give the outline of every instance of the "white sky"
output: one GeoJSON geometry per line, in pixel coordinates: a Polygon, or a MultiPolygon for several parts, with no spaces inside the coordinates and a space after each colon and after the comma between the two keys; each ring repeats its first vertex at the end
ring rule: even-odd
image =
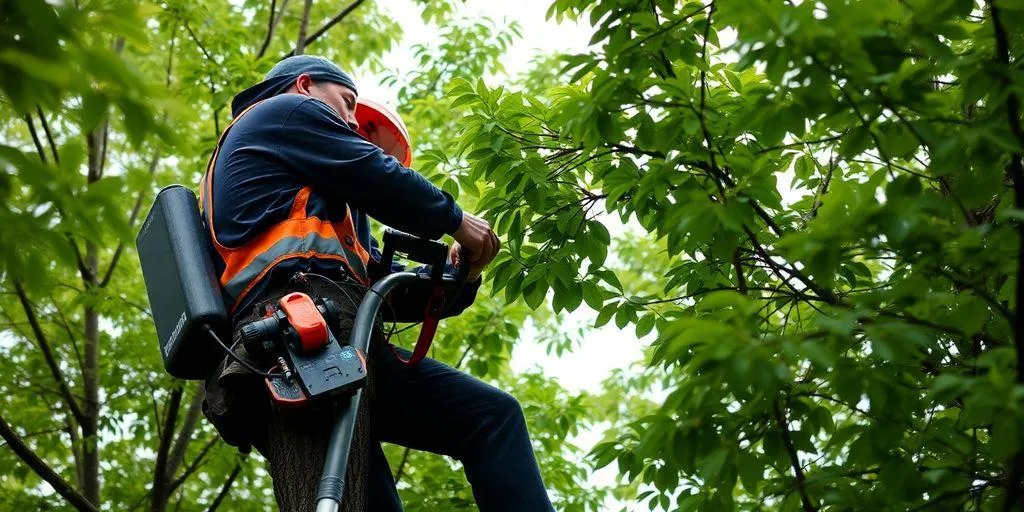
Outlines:
{"type": "MultiPolygon", "coordinates": [[[[517,40],[501,60],[508,75],[514,76],[528,70],[532,58],[539,53],[568,52],[577,52],[585,49],[593,33],[588,23],[573,24],[568,22],[560,24],[545,21],[545,13],[554,0],[518,0],[514,1],[466,0],[465,4],[456,7],[455,16],[469,18],[489,17],[500,26],[507,22],[518,21],[522,28],[523,37],[517,40]]],[[[397,71],[400,76],[417,68],[411,49],[414,44],[428,44],[436,40],[436,27],[423,24],[420,7],[410,0],[377,0],[378,5],[400,24],[404,32],[403,39],[385,58],[386,65],[397,71]]],[[[359,85],[360,95],[394,105],[396,95],[394,90],[379,85],[379,77],[356,73],[356,80],[359,85]]]]}

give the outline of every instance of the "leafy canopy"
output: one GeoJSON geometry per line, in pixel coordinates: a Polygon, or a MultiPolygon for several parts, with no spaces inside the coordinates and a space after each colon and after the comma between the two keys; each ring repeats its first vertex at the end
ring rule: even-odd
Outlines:
{"type": "Polygon", "coordinates": [[[457,155],[443,162],[459,179],[488,184],[478,200],[509,244],[489,276],[506,299],[571,311],[585,304],[597,312],[596,321],[652,336],[646,371],[659,384],[629,391],[640,400],[663,386],[661,406],[619,421],[592,454],[597,467],[615,462],[624,480],[644,483],[643,501],[664,510],[997,508],[1020,500],[1022,396],[1019,362],[1024,355],[1024,322],[1019,311],[1022,194],[1019,64],[1023,3],[1010,1],[984,4],[967,1],[750,2],[733,0],[613,2],[557,0],[548,13],[556,18],[589,19],[595,30],[590,53],[565,56],[563,85],[539,95],[465,79],[448,89],[453,106],[469,106],[457,155]]]}

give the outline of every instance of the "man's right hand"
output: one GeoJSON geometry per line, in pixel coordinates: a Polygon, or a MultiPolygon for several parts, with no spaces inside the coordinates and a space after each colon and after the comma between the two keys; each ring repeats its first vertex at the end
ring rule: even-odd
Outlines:
{"type": "Polygon", "coordinates": [[[494,259],[500,248],[500,241],[486,220],[468,213],[463,213],[463,219],[460,226],[453,236],[458,243],[467,250],[470,261],[472,276],[478,276],[483,269],[494,259]]]}

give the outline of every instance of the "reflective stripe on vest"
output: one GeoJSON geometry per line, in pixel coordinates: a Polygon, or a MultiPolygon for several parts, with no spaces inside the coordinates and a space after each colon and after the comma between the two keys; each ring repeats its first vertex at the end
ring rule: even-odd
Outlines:
{"type": "Polygon", "coordinates": [[[276,266],[282,262],[292,259],[304,258],[337,261],[344,266],[352,277],[364,284],[369,283],[366,267],[370,255],[358,241],[350,210],[347,205],[344,221],[332,222],[306,215],[306,209],[312,188],[306,185],[297,192],[287,219],[273,225],[239,247],[225,247],[217,239],[213,223],[213,172],[220,148],[230,128],[243,116],[260,103],[256,103],[237,115],[221,134],[201,184],[200,191],[203,207],[214,248],[225,263],[225,268],[220,277],[220,283],[229,299],[232,313],[236,310],[249,292],[276,266]]]}

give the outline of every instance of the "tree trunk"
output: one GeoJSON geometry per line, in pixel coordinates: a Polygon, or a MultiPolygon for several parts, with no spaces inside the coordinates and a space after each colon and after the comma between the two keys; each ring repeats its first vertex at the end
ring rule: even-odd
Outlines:
{"type": "MultiPolygon", "coordinates": [[[[267,468],[272,478],[278,507],[283,512],[299,511],[307,512],[315,506],[317,491],[331,433],[342,409],[349,403],[345,397],[335,404],[310,405],[300,408],[285,408],[267,404],[270,400],[260,379],[253,380],[250,374],[243,388],[229,386],[213,393],[225,393],[238,397],[263,395],[246,415],[250,422],[266,422],[252,430],[252,444],[267,460],[267,468]]],[[[369,410],[374,400],[372,367],[383,344],[381,334],[377,331],[371,347],[378,347],[367,354],[368,376],[363,392],[348,464],[341,510],[345,512],[367,511],[368,483],[367,472],[371,443],[374,438],[369,410]]],[[[356,287],[347,291],[335,286],[318,286],[306,284],[278,291],[268,291],[267,298],[254,308],[252,313],[239,320],[237,326],[260,317],[257,311],[263,311],[263,304],[271,303],[287,292],[302,291],[313,297],[332,298],[342,309],[340,325],[330,330],[343,343],[347,342],[358,305],[355,301],[364,293],[356,287]]],[[[211,388],[207,386],[207,400],[223,400],[209,396],[211,388]]]]}
{"type": "MultiPolygon", "coordinates": [[[[283,512],[301,511],[305,512],[313,508],[324,462],[329,437],[339,412],[329,411],[294,411],[275,409],[268,432],[267,449],[263,454],[268,462],[268,469],[273,479],[274,489],[279,509],[283,512]]],[[[366,473],[371,437],[368,393],[364,392],[359,413],[346,476],[341,512],[363,512],[368,510],[368,482],[366,473]]]]}
{"type": "MultiPolygon", "coordinates": [[[[85,391],[85,404],[84,408],[85,420],[81,425],[83,449],[83,468],[84,474],[82,480],[84,484],[83,493],[87,499],[96,504],[100,503],[100,495],[98,425],[99,405],[98,387],[99,341],[98,314],[92,307],[86,307],[84,311],[85,319],[85,336],[83,380],[85,391]]],[[[90,243],[90,249],[95,250],[90,243]]]]}
{"type": "MultiPolygon", "coordinates": [[[[98,419],[100,410],[99,395],[99,340],[98,311],[87,305],[84,309],[84,353],[83,384],[85,397],[84,412],[85,420],[81,424],[82,438],[83,462],[82,466],[84,474],[81,479],[84,485],[83,493],[88,500],[97,505],[101,504],[100,461],[98,434],[98,419]]],[[[88,171],[87,180],[90,184],[102,178],[103,154],[103,129],[97,129],[87,135],[88,143],[88,171]]],[[[84,286],[87,291],[96,285],[95,277],[98,266],[98,249],[94,242],[86,242],[84,286]]]]}

